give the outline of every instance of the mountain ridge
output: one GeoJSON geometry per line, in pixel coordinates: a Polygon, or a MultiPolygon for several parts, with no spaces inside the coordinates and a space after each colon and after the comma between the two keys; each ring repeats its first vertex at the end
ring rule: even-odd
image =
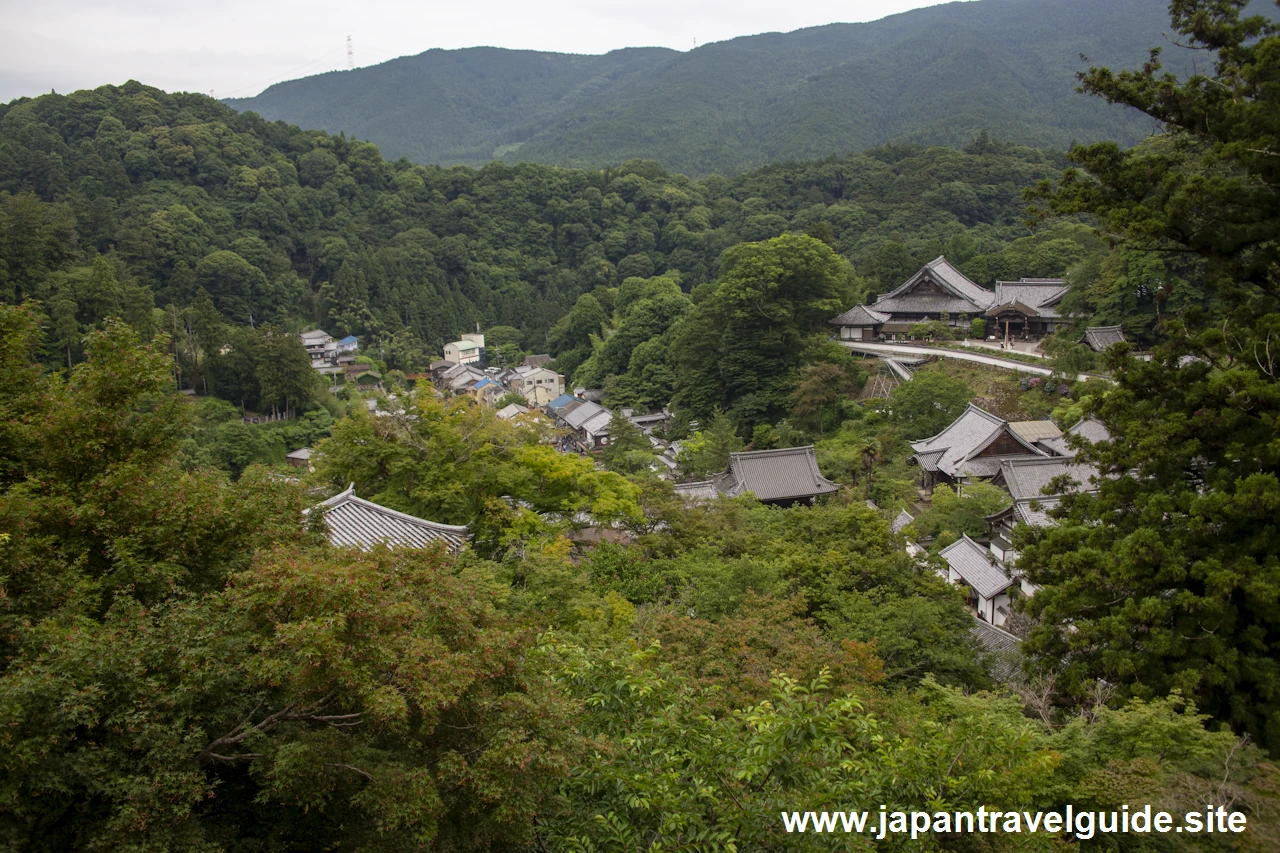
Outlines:
{"type": "Polygon", "coordinates": [[[661,48],[626,48],[600,55],[566,54],[487,47],[428,51],[375,66],[276,84],[254,98],[227,100],[229,105],[295,124],[354,135],[378,144],[387,156],[443,165],[480,165],[493,159],[598,168],[635,158],[659,160],[666,168],[698,177],[715,172],[734,174],[781,160],[821,157],[893,142],[959,145],[983,130],[1020,144],[1063,148],[1071,142],[1113,137],[1129,145],[1151,132],[1148,118],[1075,94],[1075,74],[1090,62],[1117,67],[1136,66],[1167,31],[1166,6],[1159,0],[975,0],[913,10],[868,23],[823,25],[789,32],[742,36],[684,52],[661,48]]]}

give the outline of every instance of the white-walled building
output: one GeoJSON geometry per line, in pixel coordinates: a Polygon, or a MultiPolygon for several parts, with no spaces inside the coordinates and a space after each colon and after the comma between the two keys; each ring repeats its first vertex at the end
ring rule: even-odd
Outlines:
{"type": "Polygon", "coordinates": [[[564,394],[564,376],[541,366],[517,367],[509,383],[509,389],[524,396],[530,406],[541,407],[564,394]]]}

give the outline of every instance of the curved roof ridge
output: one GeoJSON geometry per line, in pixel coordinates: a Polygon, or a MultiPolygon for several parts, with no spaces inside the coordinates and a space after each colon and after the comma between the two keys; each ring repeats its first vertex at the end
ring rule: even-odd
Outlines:
{"type": "Polygon", "coordinates": [[[968,414],[972,411],[991,421],[996,424],[1003,424],[1007,422],[970,401],[966,405],[966,409],[941,431],[930,437],[909,442],[914,449],[916,445],[927,445],[943,436],[968,414]]]}
{"type": "Polygon", "coordinates": [[[354,494],[354,481],[346,490],[322,502],[318,506],[332,509],[347,503],[352,503],[395,518],[437,528],[443,531],[458,533],[465,533],[469,531],[469,525],[452,525],[425,519],[381,505],[360,497],[354,494]]]}

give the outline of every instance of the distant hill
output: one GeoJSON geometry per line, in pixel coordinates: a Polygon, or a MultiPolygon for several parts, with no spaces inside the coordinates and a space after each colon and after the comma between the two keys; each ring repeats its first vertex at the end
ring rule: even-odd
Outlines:
{"type": "Polygon", "coordinates": [[[1062,148],[1074,140],[1113,138],[1129,144],[1151,132],[1150,119],[1075,92],[1075,74],[1091,63],[1125,68],[1140,64],[1150,47],[1165,44],[1168,16],[1165,0],[980,0],[921,9],[862,24],[842,24],[739,38],[684,52],[638,47],[591,57],[485,48],[436,50],[370,67],[277,84],[256,97],[226,101],[234,108],[372,141],[390,158],[406,157],[424,163],[480,165],[492,159],[597,167],[643,157],[685,174],[737,173],[772,162],[825,156],[895,141],[959,146],[984,129],[996,137],[1027,145],[1062,148]]]}

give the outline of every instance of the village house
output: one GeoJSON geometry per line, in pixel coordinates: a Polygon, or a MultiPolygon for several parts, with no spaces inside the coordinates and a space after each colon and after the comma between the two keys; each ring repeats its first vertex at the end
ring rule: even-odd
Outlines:
{"type": "Polygon", "coordinates": [[[355,496],[353,483],[343,492],[317,505],[315,509],[322,512],[330,543],[339,547],[355,547],[367,551],[379,544],[384,544],[392,548],[422,548],[437,544],[443,545],[449,552],[456,553],[465,546],[469,533],[468,527],[436,523],[385,507],[355,496]]]}
{"type": "Polygon", "coordinates": [[[323,357],[327,347],[333,340],[329,334],[322,330],[317,329],[300,333],[300,338],[309,356],[313,362],[323,357]]]}
{"type": "Polygon", "coordinates": [[[348,336],[339,341],[332,338],[328,333],[318,329],[300,333],[299,337],[315,370],[323,375],[340,375],[345,373],[347,368],[355,362],[354,352],[358,349],[358,339],[354,336],[348,336]]]}
{"type": "MultiPolygon", "coordinates": [[[[607,445],[609,441],[609,426],[614,413],[600,403],[570,394],[563,394],[545,404],[545,410],[557,424],[572,431],[572,442],[580,451],[589,452],[607,445]]],[[[619,410],[620,415],[636,426],[649,440],[657,456],[657,463],[670,473],[675,467],[675,456],[679,449],[656,437],[653,432],[670,418],[669,410],[665,408],[660,412],[636,414],[630,407],[619,410]]]]}
{"type": "Polygon", "coordinates": [[[502,420],[511,420],[530,411],[528,407],[515,403],[511,403],[496,412],[496,416],[502,420]]]}
{"type": "Polygon", "coordinates": [[[313,452],[310,447],[303,447],[286,455],[286,463],[292,467],[307,469],[311,468],[311,460],[313,452]]]}
{"type": "Polygon", "coordinates": [[[573,440],[581,450],[588,452],[598,449],[608,444],[609,426],[612,419],[612,412],[598,403],[575,399],[571,402],[561,405],[555,415],[557,420],[573,432],[573,440]]]}
{"type": "Polygon", "coordinates": [[[667,422],[672,418],[668,407],[663,407],[660,411],[640,414],[636,414],[633,409],[628,407],[620,410],[623,417],[639,428],[642,433],[652,439],[654,432],[660,432],[665,434],[667,422]]]}
{"type": "Polygon", "coordinates": [[[466,387],[466,391],[476,402],[484,405],[491,406],[506,393],[502,385],[494,379],[487,376],[466,387]]]}
{"type": "Polygon", "coordinates": [[[542,366],[521,366],[514,370],[508,382],[508,390],[523,395],[530,406],[541,407],[564,394],[564,376],[542,366]]]}
{"type": "Polygon", "coordinates": [[[520,362],[519,367],[542,367],[554,359],[549,354],[532,354],[527,356],[520,362]]]}
{"type": "Polygon", "coordinates": [[[442,389],[450,391],[455,394],[462,393],[465,388],[478,382],[486,377],[485,373],[477,367],[467,364],[456,364],[441,374],[439,382],[442,389]]]}
{"type": "Polygon", "coordinates": [[[457,364],[473,364],[484,365],[485,348],[484,334],[470,333],[461,336],[459,340],[447,343],[444,347],[444,360],[457,364]]]}

